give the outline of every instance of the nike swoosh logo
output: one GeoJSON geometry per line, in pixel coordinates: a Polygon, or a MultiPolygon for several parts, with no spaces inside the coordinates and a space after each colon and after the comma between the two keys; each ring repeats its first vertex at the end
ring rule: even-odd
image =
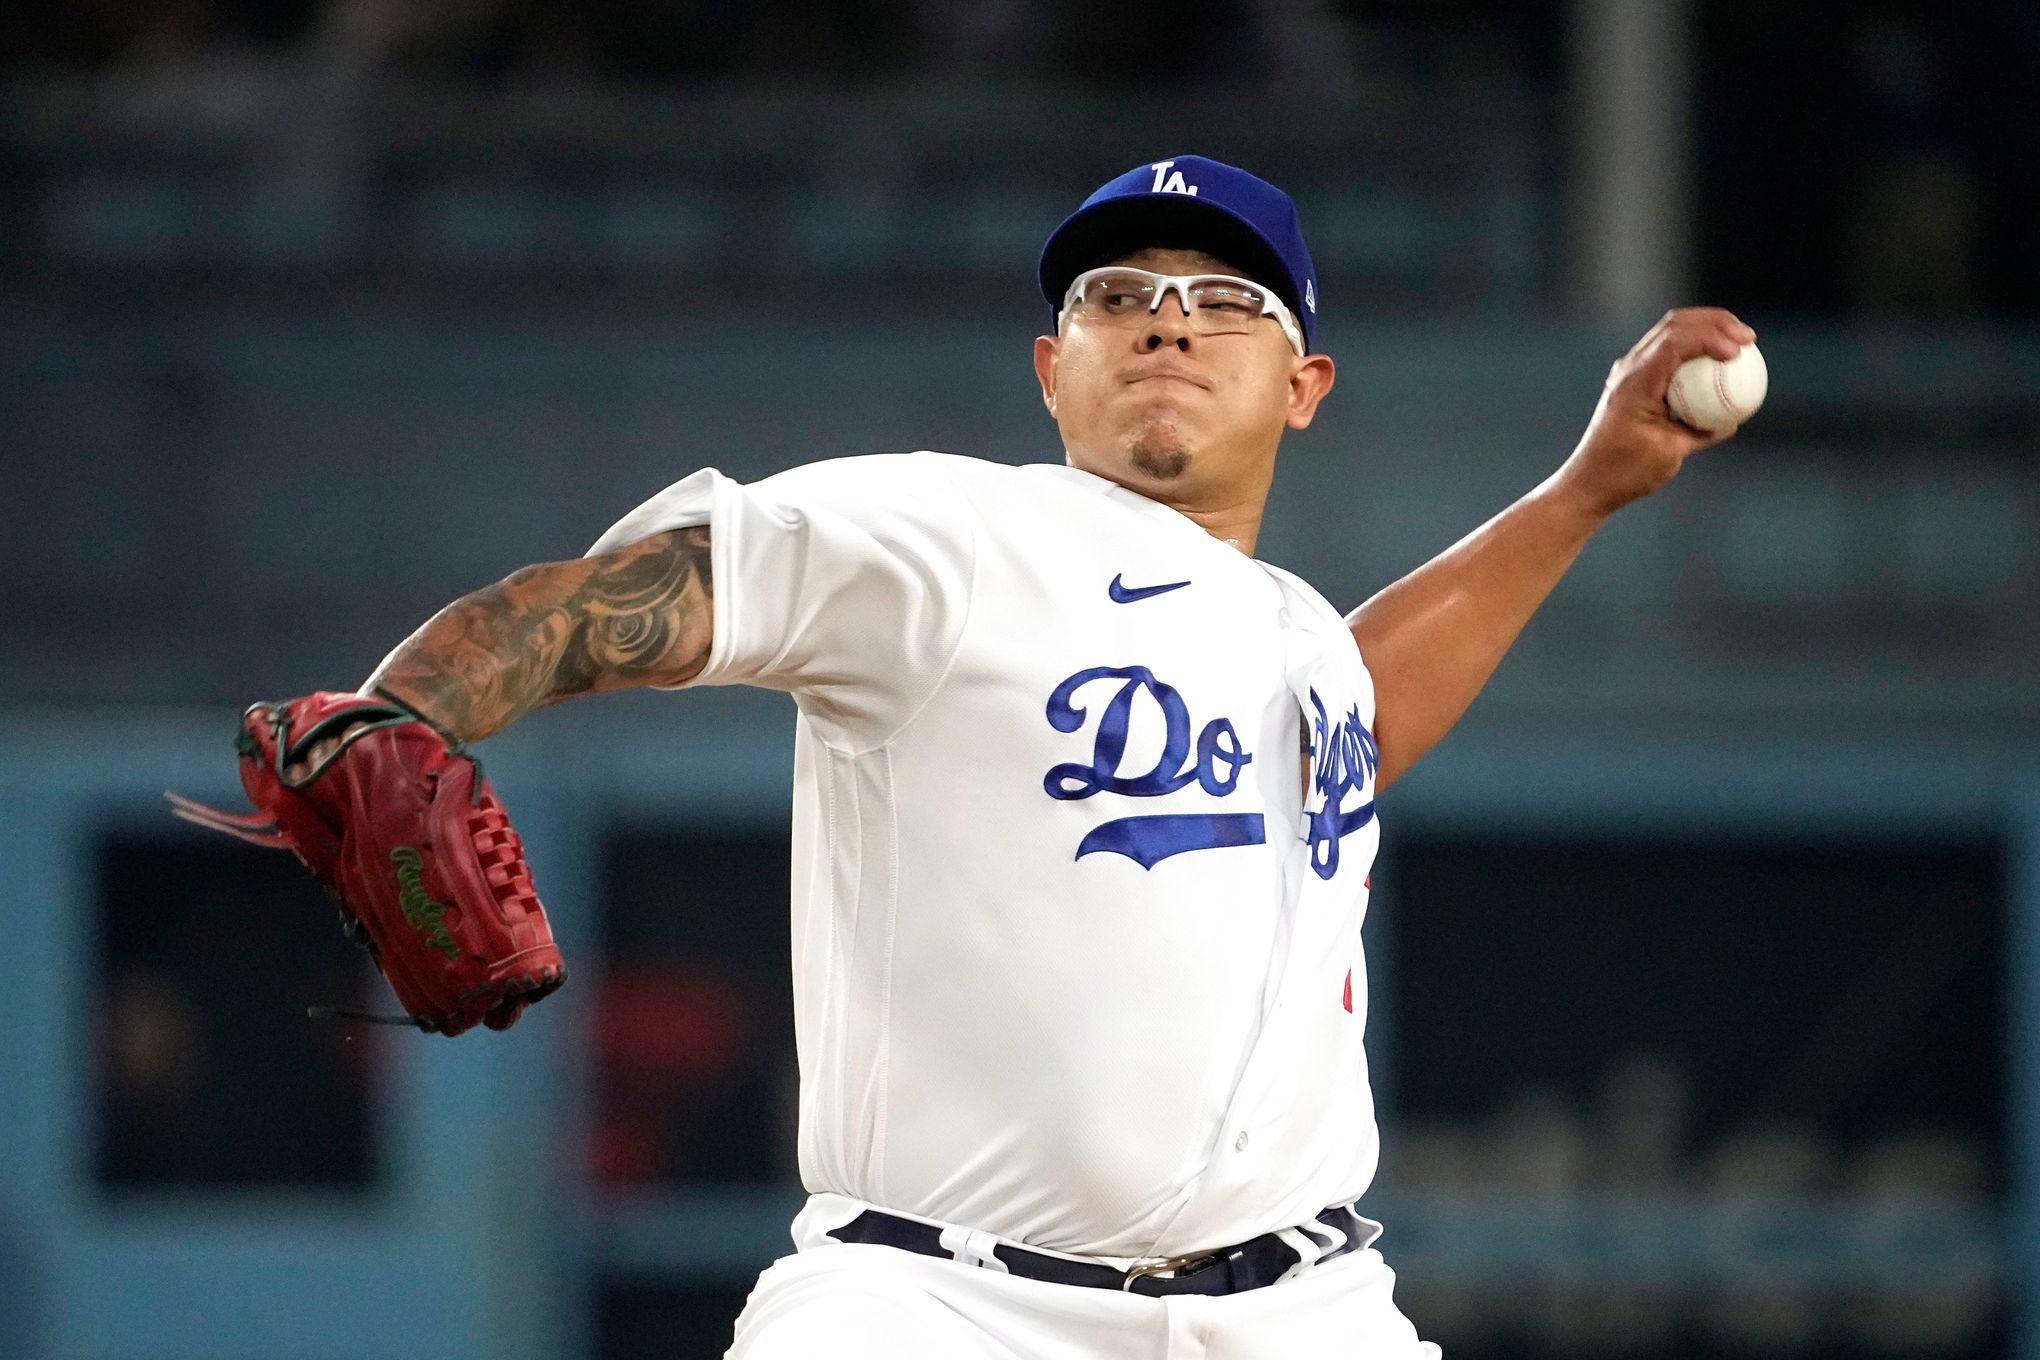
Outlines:
{"type": "Polygon", "coordinates": [[[1113,602],[1122,604],[1134,602],[1188,586],[1192,582],[1188,580],[1141,587],[1128,587],[1124,585],[1121,576],[1115,575],[1108,588],[1108,594],[1113,602]]]}

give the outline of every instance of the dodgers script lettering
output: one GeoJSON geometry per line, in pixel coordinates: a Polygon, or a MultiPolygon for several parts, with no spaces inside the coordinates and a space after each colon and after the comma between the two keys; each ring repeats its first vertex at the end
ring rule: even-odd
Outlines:
{"type": "Polygon", "coordinates": [[[1354,707],[1335,725],[1315,688],[1308,693],[1313,709],[1311,752],[1313,805],[1306,809],[1306,834],[1310,843],[1312,868],[1321,878],[1331,879],[1338,869],[1341,838],[1367,825],[1375,815],[1374,800],[1363,796],[1377,773],[1379,757],[1377,744],[1354,707]],[[1361,800],[1345,807],[1349,794],[1361,800]]]}
{"type": "MultiPolygon", "coordinates": [[[[1060,733],[1078,733],[1094,722],[1093,711],[1080,700],[1098,702],[1089,761],[1056,763],[1042,781],[1046,794],[1059,801],[1080,801],[1104,793],[1136,798],[1161,798],[1196,785],[1212,797],[1228,797],[1237,790],[1241,770],[1253,761],[1229,718],[1216,718],[1198,728],[1181,693],[1144,666],[1086,668],[1066,678],[1050,693],[1046,719],[1060,733]],[[1138,714],[1144,725],[1159,720],[1164,742],[1154,761],[1127,764],[1129,735],[1138,714]]],[[[1309,844],[1311,869],[1327,881],[1338,871],[1341,839],[1372,822],[1376,808],[1369,792],[1379,765],[1378,747],[1355,706],[1336,721],[1314,688],[1310,691],[1310,786],[1301,835],[1309,844]]],[[[1263,813],[1159,813],[1119,818],[1100,823],[1081,839],[1075,857],[1107,852],[1121,854],[1148,868],[1171,856],[1189,851],[1266,843],[1263,813]]]]}
{"type": "MultiPolygon", "coordinates": [[[[1077,702],[1079,692],[1095,684],[1110,695],[1099,712],[1090,761],[1060,763],[1048,770],[1043,786],[1050,797],[1063,801],[1083,800],[1102,792],[1142,798],[1163,797],[1196,782],[1206,793],[1221,797],[1234,793],[1241,769],[1252,761],[1229,718],[1214,719],[1195,733],[1189,709],[1178,691],[1141,666],[1087,668],[1067,677],[1051,693],[1046,710],[1047,721],[1059,732],[1074,733],[1085,727],[1090,711],[1077,702]],[[1137,705],[1157,713],[1163,722],[1164,748],[1150,769],[1124,770],[1128,736],[1137,705]]],[[[1101,851],[1122,854],[1147,868],[1172,855],[1193,850],[1264,843],[1265,829],[1262,814],[1156,814],[1116,819],[1094,828],[1077,847],[1076,858],[1101,851]]]]}

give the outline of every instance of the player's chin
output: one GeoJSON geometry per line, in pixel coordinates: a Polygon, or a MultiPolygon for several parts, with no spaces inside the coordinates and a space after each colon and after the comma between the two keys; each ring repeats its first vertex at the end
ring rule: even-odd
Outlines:
{"type": "Polygon", "coordinates": [[[1188,443],[1172,431],[1150,430],[1138,434],[1126,444],[1123,455],[1126,466],[1133,473],[1146,480],[1158,482],[1175,482],[1190,471],[1195,456],[1188,443]]]}

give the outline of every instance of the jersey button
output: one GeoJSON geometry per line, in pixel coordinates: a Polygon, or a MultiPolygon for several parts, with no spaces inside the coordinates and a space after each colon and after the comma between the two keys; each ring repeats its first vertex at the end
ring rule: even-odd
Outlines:
{"type": "Polygon", "coordinates": [[[1234,1145],[1236,1151],[1244,1151],[1248,1145],[1249,1139],[1247,1132],[1241,1130],[1238,1134],[1235,1140],[1234,1145]]]}

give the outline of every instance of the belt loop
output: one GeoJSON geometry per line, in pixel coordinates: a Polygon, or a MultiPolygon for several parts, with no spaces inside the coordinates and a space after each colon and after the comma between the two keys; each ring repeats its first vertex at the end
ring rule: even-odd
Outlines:
{"type": "Polygon", "coordinates": [[[1276,1235],[1282,1242],[1297,1253],[1298,1260],[1277,1277],[1276,1284],[1286,1281],[1301,1274],[1317,1261],[1324,1250],[1313,1237],[1295,1227],[1278,1230],[1276,1235]]]}
{"type": "Polygon", "coordinates": [[[940,1245],[960,1263],[989,1269],[1001,1273],[1010,1273],[1009,1266],[994,1253],[999,1238],[985,1231],[955,1227],[945,1227],[939,1234],[940,1245]]]}
{"type": "Polygon", "coordinates": [[[1351,1245],[1355,1249],[1359,1245],[1348,1232],[1333,1221],[1338,1215],[1335,1210],[1328,1210],[1316,1219],[1299,1226],[1298,1230],[1315,1242],[1321,1234],[1330,1239],[1321,1248],[1321,1259],[1341,1254],[1351,1245]]]}
{"type": "Polygon", "coordinates": [[[1383,1235],[1383,1225],[1358,1213],[1355,1205],[1340,1206],[1339,1212],[1352,1224],[1349,1234],[1354,1250],[1366,1249],[1383,1235]]]}

